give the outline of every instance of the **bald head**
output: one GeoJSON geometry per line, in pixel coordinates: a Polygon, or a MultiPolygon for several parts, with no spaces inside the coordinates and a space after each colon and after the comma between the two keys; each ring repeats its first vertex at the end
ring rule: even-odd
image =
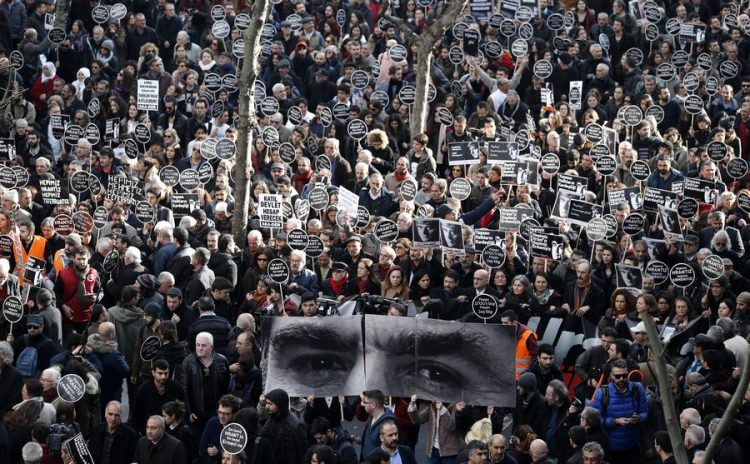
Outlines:
{"type": "Polygon", "coordinates": [[[489,281],[489,274],[485,269],[480,269],[475,271],[473,280],[474,288],[479,289],[484,289],[487,285],[489,281]]]}
{"type": "Polygon", "coordinates": [[[98,329],[98,333],[102,339],[107,340],[114,340],[115,336],[115,325],[110,322],[104,322],[99,325],[98,329]]]}
{"type": "Polygon", "coordinates": [[[546,457],[548,453],[548,449],[547,445],[542,439],[537,439],[531,442],[530,449],[530,453],[533,461],[535,462],[546,457]]]}

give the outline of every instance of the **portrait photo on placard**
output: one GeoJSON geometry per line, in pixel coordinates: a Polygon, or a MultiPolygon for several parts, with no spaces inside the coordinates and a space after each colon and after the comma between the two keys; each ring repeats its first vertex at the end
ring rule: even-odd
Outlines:
{"type": "Polygon", "coordinates": [[[415,245],[428,246],[436,246],[440,245],[440,232],[439,219],[433,218],[415,218],[413,221],[413,241],[415,245]]]}
{"type": "Polygon", "coordinates": [[[461,223],[453,221],[449,221],[440,219],[440,234],[441,244],[444,248],[452,250],[459,250],[463,251],[464,245],[461,223]]]}

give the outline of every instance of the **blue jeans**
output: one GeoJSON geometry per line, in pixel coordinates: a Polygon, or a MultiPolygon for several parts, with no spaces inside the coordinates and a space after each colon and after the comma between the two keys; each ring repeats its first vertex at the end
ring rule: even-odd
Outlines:
{"type": "Polygon", "coordinates": [[[428,457],[427,464],[455,464],[457,456],[456,455],[450,456],[446,456],[440,457],[440,453],[438,449],[433,447],[432,450],[432,454],[428,457]]]}

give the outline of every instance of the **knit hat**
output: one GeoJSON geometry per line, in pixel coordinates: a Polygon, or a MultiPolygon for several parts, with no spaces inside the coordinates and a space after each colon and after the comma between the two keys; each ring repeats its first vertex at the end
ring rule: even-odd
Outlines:
{"type": "Polygon", "coordinates": [[[738,303],[741,302],[745,304],[750,304],[750,292],[745,291],[741,293],[737,296],[736,300],[738,303]]]}
{"type": "Polygon", "coordinates": [[[65,239],[65,243],[71,244],[79,247],[82,246],[82,240],[80,235],[76,233],[70,233],[65,239]]]}
{"type": "Polygon", "coordinates": [[[17,204],[19,201],[18,192],[15,190],[9,190],[2,194],[2,200],[7,200],[12,201],[12,202],[17,204]]]}
{"type": "Polygon", "coordinates": [[[157,286],[157,281],[156,277],[150,274],[143,274],[138,276],[136,280],[142,288],[150,290],[154,290],[157,286]]]}
{"type": "Polygon", "coordinates": [[[537,380],[535,375],[530,372],[526,372],[519,377],[518,381],[518,385],[522,387],[527,392],[531,391],[535,391],[537,388],[537,380]]]}
{"type": "Polygon", "coordinates": [[[287,392],[281,389],[274,389],[265,394],[265,398],[273,403],[278,407],[280,411],[288,411],[289,400],[289,396],[287,392]]]}
{"type": "Polygon", "coordinates": [[[161,306],[157,303],[153,302],[148,304],[147,304],[145,308],[144,309],[144,314],[150,316],[159,318],[161,311],[161,306]]]}

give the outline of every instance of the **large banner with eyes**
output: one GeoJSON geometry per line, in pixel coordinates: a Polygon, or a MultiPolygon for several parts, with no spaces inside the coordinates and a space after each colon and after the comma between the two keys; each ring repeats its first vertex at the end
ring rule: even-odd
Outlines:
{"type": "Polygon", "coordinates": [[[468,404],[510,407],[515,406],[515,333],[512,326],[455,322],[420,318],[368,315],[316,318],[263,318],[262,327],[267,368],[265,391],[280,387],[293,396],[315,396],[360,395],[364,390],[379,389],[387,396],[408,397],[416,393],[419,398],[453,403],[462,401],[468,404]]]}

